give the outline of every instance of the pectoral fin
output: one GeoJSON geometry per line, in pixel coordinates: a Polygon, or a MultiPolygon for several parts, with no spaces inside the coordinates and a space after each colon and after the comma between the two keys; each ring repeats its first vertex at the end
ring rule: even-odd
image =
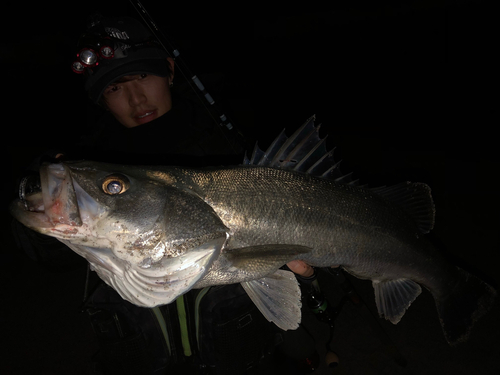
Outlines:
{"type": "Polygon", "coordinates": [[[254,279],[274,273],[278,268],[291,261],[297,259],[301,254],[305,254],[311,251],[309,247],[297,245],[263,245],[241,248],[229,251],[223,254],[231,265],[231,269],[237,269],[249,274],[254,279]]]}
{"type": "Polygon", "coordinates": [[[233,284],[262,278],[275,273],[280,267],[293,260],[300,259],[302,255],[311,251],[310,247],[295,245],[277,245],[262,245],[242,248],[224,251],[213,264],[209,271],[194,287],[201,288],[212,285],[233,284]]]}
{"type": "Polygon", "coordinates": [[[379,281],[373,280],[372,282],[375,292],[376,305],[380,316],[390,321],[394,324],[398,323],[410,305],[418,296],[421,292],[421,287],[413,281],[409,279],[399,279],[395,280],[379,281]]]}
{"type": "Polygon", "coordinates": [[[279,270],[272,275],[256,280],[242,282],[241,284],[249,296],[263,315],[270,321],[275,323],[278,327],[284,330],[292,330],[297,329],[301,320],[301,294],[299,285],[293,273],[289,271],[279,270]]]}

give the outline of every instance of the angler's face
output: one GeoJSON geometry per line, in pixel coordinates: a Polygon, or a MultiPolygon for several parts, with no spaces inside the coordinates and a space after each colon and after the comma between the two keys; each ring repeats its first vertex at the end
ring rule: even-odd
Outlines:
{"type": "Polygon", "coordinates": [[[165,114],[171,109],[172,105],[171,93],[169,88],[172,77],[161,77],[153,75],[143,74],[122,77],[116,82],[107,87],[103,94],[108,109],[119,122],[126,127],[131,128],[147,123],[165,114]]]}

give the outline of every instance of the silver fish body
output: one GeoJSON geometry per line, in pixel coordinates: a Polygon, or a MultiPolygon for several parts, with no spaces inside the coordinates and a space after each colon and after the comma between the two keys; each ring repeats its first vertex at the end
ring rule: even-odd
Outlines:
{"type": "Polygon", "coordinates": [[[85,162],[43,165],[41,172],[42,191],[11,204],[11,212],[20,222],[37,231],[58,238],[88,260],[101,277],[126,299],[138,305],[147,306],[169,303],[190,289],[219,284],[241,283],[263,313],[284,329],[296,327],[300,320],[299,291],[294,277],[278,269],[291,260],[301,259],[314,266],[324,267],[340,265],[356,277],[372,280],[379,314],[396,324],[424,286],[434,297],[446,338],[451,344],[465,340],[473,324],[491,305],[496,292],[483,281],[448,263],[424,236],[433,227],[434,209],[429,188],[423,184],[404,183],[389,188],[369,189],[286,169],[254,165],[199,170],[170,167],[135,167],[85,162]]]}
{"type": "Polygon", "coordinates": [[[330,266],[340,264],[349,269],[359,277],[372,278],[388,276],[394,276],[389,269],[385,269],[385,263],[391,264],[391,268],[400,263],[402,268],[408,259],[415,264],[435,254],[419,231],[415,221],[398,206],[369,190],[284,170],[268,168],[243,166],[238,168],[219,169],[215,171],[188,173],[192,182],[185,184],[211,206],[231,232],[227,247],[233,249],[257,245],[290,244],[302,245],[311,249],[309,253],[300,256],[313,266],[330,266]],[[385,257],[376,262],[367,257],[368,253],[378,260],[378,253],[383,253],[385,257]],[[367,268],[366,263],[372,264],[367,268]]]}
{"type": "MultiPolygon", "coordinates": [[[[471,278],[478,283],[470,291],[484,297],[473,309],[486,310],[494,292],[488,285],[450,264],[423,234],[433,228],[434,208],[428,186],[424,184],[403,183],[395,187],[380,189],[371,189],[339,183],[292,171],[254,166],[244,166],[207,171],[183,171],[179,187],[190,190],[207,202],[231,231],[226,248],[255,250],[263,247],[271,250],[275,245],[302,246],[307,252],[292,256],[286,260],[301,259],[314,266],[322,267],[340,265],[353,275],[359,278],[372,280],[380,314],[395,324],[399,321],[408,307],[421,292],[420,284],[431,292],[437,303],[442,315],[450,314],[445,303],[452,290],[464,290],[464,278],[471,278]],[[408,209],[397,203],[399,199],[407,202],[408,209]]],[[[207,275],[195,285],[199,287],[221,283],[236,283],[257,277],[259,271],[247,272],[255,266],[255,255],[239,268],[239,272],[230,274],[218,264],[224,259],[224,252],[207,275]]],[[[452,333],[447,333],[450,342],[456,341],[452,333]]],[[[233,263],[224,262],[227,270],[233,263]]]]}

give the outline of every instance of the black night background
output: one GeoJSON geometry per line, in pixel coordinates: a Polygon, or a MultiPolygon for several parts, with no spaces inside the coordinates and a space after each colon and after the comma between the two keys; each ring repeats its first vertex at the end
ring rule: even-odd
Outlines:
{"type": "MultiPolygon", "coordinates": [[[[344,169],[372,187],[405,181],[424,182],[431,186],[436,207],[436,225],[432,234],[452,260],[498,286],[499,223],[500,219],[498,135],[494,76],[496,66],[492,11],[485,1],[366,1],[339,2],[329,10],[286,14],[252,9],[248,12],[197,12],[143,1],[144,6],[180,50],[182,60],[198,75],[233,122],[246,136],[249,148],[258,140],[263,148],[285,127],[289,135],[314,113],[330,148],[334,147],[344,169]]],[[[96,11],[135,15],[126,0],[99,7],[95,4],[53,6],[49,4],[21,7],[4,13],[13,23],[3,23],[1,51],[4,127],[2,154],[4,162],[2,228],[2,310],[0,318],[3,353],[0,369],[1,374],[88,374],[87,363],[97,349],[86,313],[80,313],[86,270],[80,266],[56,273],[40,267],[16,248],[10,229],[12,220],[7,211],[8,203],[16,197],[16,180],[33,158],[47,149],[70,149],[71,141],[85,132],[88,122],[98,115],[87,100],[79,77],[70,70],[77,39],[89,14],[96,11]]],[[[444,339],[431,295],[424,290],[397,326],[379,319],[379,331],[370,322],[370,312],[376,313],[370,281],[352,280],[368,307],[362,312],[347,304],[337,319],[333,345],[343,362],[340,374],[500,374],[499,311],[498,300],[491,312],[475,325],[469,342],[451,349],[444,339]],[[388,342],[407,360],[406,368],[394,364],[388,342]]],[[[318,346],[324,347],[324,328],[318,323],[318,346]]],[[[329,298],[337,298],[333,286],[329,298]]],[[[328,374],[323,367],[316,373],[328,374]]]]}

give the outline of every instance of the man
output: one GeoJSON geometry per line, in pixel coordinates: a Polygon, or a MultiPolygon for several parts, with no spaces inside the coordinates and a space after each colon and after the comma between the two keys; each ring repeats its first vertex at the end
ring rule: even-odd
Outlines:
{"type": "MultiPolygon", "coordinates": [[[[175,64],[173,59],[163,50],[154,44],[152,38],[142,25],[133,19],[122,18],[120,19],[108,20],[104,23],[97,22],[96,29],[103,31],[110,36],[115,35],[121,37],[116,54],[113,59],[103,61],[100,67],[93,72],[87,73],[85,87],[92,101],[99,104],[112,114],[115,119],[126,128],[134,128],[151,122],[158,119],[163,120],[162,116],[173,109],[172,93],[171,89],[173,85],[175,64]],[[127,53],[127,49],[133,48],[126,41],[141,43],[148,41],[152,47],[148,47],[127,53]]],[[[305,277],[310,277],[315,271],[305,263],[300,261],[294,261],[287,264],[291,270],[305,277]]],[[[212,145],[212,150],[203,149],[205,153],[227,153],[227,147],[217,148],[212,145]]],[[[172,118],[172,124],[164,124],[168,131],[174,131],[177,125],[172,118]]],[[[191,149],[183,147],[183,153],[189,154],[191,149]]],[[[172,152],[169,148],[165,153],[172,152]]],[[[105,34],[100,36],[106,38],[105,34]]]]}
{"type": "MultiPolygon", "coordinates": [[[[74,71],[83,75],[85,82],[85,89],[92,102],[104,109],[107,114],[100,119],[94,127],[95,131],[84,139],[82,150],[86,152],[83,156],[104,161],[129,162],[137,163],[143,160],[151,164],[168,164],[172,162],[183,164],[192,164],[193,160],[207,161],[206,155],[233,155],[234,158],[226,158],[226,162],[236,162],[236,158],[244,149],[238,135],[215,124],[204,110],[202,105],[191,97],[173,95],[172,90],[174,79],[174,60],[162,49],[154,38],[142,24],[132,18],[119,18],[102,20],[95,17],[90,28],[81,36],[78,57],[73,66],[74,71]],[[107,49],[112,51],[107,54],[98,52],[107,49]],[[170,157],[173,155],[184,155],[184,158],[170,157]]],[[[184,81],[177,86],[187,86],[184,81]]]]}
{"type": "MultiPolygon", "coordinates": [[[[105,110],[105,114],[94,127],[94,132],[88,136],[65,157],[72,158],[78,157],[127,164],[188,164],[194,166],[210,164],[213,156],[221,155],[224,162],[241,161],[243,148],[230,133],[225,132],[207,116],[197,102],[173,93],[174,60],[158,46],[148,31],[138,21],[128,18],[103,19],[98,18],[81,38],[78,57],[73,66],[74,71],[84,76],[84,86],[92,102],[105,110]]],[[[101,282],[87,300],[85,306],[100,344],[100,351],[95,358],[98,374],[130,374],[199,373],[201,368],[219,374],[240,372],[257,368],[263,374],[270,368],[268,362],[262,370],[262,358],[272,351],[277,335],[283,335],[273,324],[266,321],[239,284],[190,291],[171,304],[152,309],[137,307],[124,300],[112,289],[101,282]]],[[[18,236],[25,237],[21,243],[34,244],[48,253],[55,247],[60,248],[61,243],[32,235],[25,227],[19,227],[18,236]]],[[[295,261],[288,264],[290,269],[310,280],[314,278],[314,270],[303,262],[295,261]]],[[[314,342],[308,333],[297,331],[305,351],[304,358],[314,349],[314,342]]]]}

